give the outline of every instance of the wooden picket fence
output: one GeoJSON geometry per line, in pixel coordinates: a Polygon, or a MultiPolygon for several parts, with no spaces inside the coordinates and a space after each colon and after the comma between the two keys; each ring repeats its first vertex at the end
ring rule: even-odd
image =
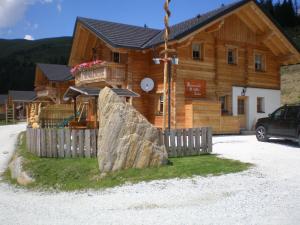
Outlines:
{"type": "Polygon", "coordinates": [[[204,154],[208,154],[212,152],[212,128],[206,127],[201,128],[179,129],[169,131],[165,131],[165,134],[161,133],[161,139],[165,144],[169,157],[175,157],[194,156],[204,154]]]}
{"type": "Polygon", "coordinates": [[[67,128],[61,129],[50,128],[52,129],[34,129],[28,128],[26,133],[26,137],[27,149],[32,153],[40,157],[55,158],[69,158],[84,157],[89,158],[97,156],[97,134],[98,130],[94,129],[71,129],[67,128]]]}
{"type": "MultiPolygon", "coordinates": [[[[97,134],[98,130],[94,129],[74,129],[64,128],[60,129],[54,128],[50,128],[34,129],[28,128],[26,133],[27,143],[27,149],[32,153],[40,157],[55,158],[69,158],[84,157],[88,158],[97,156],[97,134]]],[[[160,130],[160,142],[165,144],[169,157],[175,157],[194,156],[204,154],[212,153],[212,128],[202,127],[204,128],[178,129],[164,132],[163,134],[160,130]]]]}

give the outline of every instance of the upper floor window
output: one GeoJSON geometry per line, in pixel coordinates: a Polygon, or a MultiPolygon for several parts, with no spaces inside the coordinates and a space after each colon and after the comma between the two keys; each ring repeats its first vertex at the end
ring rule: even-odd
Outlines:
{"type": "Polygon", "coordinates": [[[120,53],[118,52],[113,52],[113,62],[118,63],[120,63],[120,53]]]}
{"type": "Polygon", "coordinates": [[[192,56],[194,60],[202,60],[203,58],[203,44],[199,43],[194,43],[192,46],[192,56]]]}
{"type": "Polygon", "coordinates": [[[265,55],[258,53],[256,53],[255,56],[255,71],[262,72],[260,71],[265,71],[265,55]]]}
{"type": "Polygon", "coordinates": [[[237,48],[228,48],[227,53],[227,60],[228,64],[232,65],[236,65],[237,63],[237,48]]]}

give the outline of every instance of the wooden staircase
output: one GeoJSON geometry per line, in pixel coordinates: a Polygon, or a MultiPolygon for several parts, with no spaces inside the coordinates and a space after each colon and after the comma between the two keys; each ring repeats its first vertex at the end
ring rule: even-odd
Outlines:
{"type": "Polygon", "coordinates": [[[6,121],[7,125],[9,123],[15,123],[15,111],[13,103],[11,106],[11,104],[7,104],[6,107],[6,121]]]}

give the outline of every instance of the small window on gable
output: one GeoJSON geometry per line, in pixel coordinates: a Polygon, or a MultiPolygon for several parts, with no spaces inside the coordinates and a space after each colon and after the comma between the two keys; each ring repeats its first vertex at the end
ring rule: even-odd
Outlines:
{"type": "Polygon", "coordinates": [[[118,52],[113,52],[113,62],[118,63],[120,63],[120,53],[118,52]]]}
{"type": "Polygon", "coordinates": [[[158,115],[162,115],[163,113],[163,105],[164,103],[163,98],[163,94],[161,94],[160,96],[159,94],[158,100],[158,104],[157,113],[158,115]]]}
{"type": "Polygon", "coordinates": [[[227,60],[228,64],[233,65],[237,65],[237,48],[228,48],[227,53],[227,60]]]}
{"type": "Polygon", "coordinates": [[[194,43],[192,46],[192,56],[194,60],[202,60],[203,58],[203,53],[202,55],[203,49],[203,44],[199,43],[194,43]]]}
{"type": "Polygon", "coordinates": [[[257,97],[257,113],[265,113],[265,101],[263,97],[257,97]]]}
{"type": "Polygon", "coordinates": [[[266,61],[265,63],[266,59],[265,61],[265,55],[260,53],[255,53],[254,59],[255,61],[255,71],[260,72],[266,71],[265,70],[265,65],[266,61]]]}

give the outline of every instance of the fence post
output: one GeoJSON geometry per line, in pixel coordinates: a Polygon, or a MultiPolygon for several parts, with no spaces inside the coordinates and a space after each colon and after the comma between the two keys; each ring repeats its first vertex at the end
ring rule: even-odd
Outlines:
{"type": "Polygon", "coordinates": [[[77,156],[77,130],[73,129],[71,132],[72,141],[71,139],[72,150],[71,152],[72,158],[78,157],[77,156]]]}
{"type": "Polygon", "coordinates": [[[84,132],[81,128],[79,131],[79,136],[78,134],[79,138],[79,146],[78,153],[79,157],[83,157],[84,155],[84,132]]]}
{"type": "Polygon", "coordinates": [[[193,129],[191,128],[189,129],[188,130],[188,147],[189,151],[188,155],[193,155],[194,145],[193,129]]]}
{"type": "Polygon", "coordinates": [[[208,128],[204,127],[202,128],[201,129],[202,136],[201,139],[201,152],[206,153],[207,151],[207,129],[208,128]]]}
{"type": "Polygon", "coordinates": [[[64,142],[65,138],[64,129],[58,129],[58,143],[59,147],[58,150],[58,154],[59,158],[64,158],[64,142]]]}
{"type": "Polygon", "coordinates": [[[207,143],[208,151],[206,152],[211,153],[212,151],[212,129],[210,126],[207,130],[207,143]]]}
{"type": "Polygon", "coordinates": [[[72,157],[71,156],[71,133],[69,128],[65,129],[65,138],[66,142],[65,140],[66,146],[65,157],[68,158],[72,157]]]}
{"type": "Polygon", "coordinates": [[[90,158],[91,156],[91,132],[89,129],[86,129],[85,132],[85,146],[84,153],[86,154],[84,154],[86,158],[90,158]]]}
{"type": "Polygon", "coordinates": [[[46,142],[46,134],[45,129],[41,129],[41,134],[40,132],[41,136],[41,140],[40,138],[41,144],[40,143],[41,149],[41,155],[42,157],[46,157],[47,156],[46,145],[47,147],[46,142]]]}
{"type": "Polygon", "coordinates": [[[197,155],[199,155],[201,153],[201,149],[200,142],[201,132],[200,128],[196,128],[195,131],[195,150],[197,155]]]}

